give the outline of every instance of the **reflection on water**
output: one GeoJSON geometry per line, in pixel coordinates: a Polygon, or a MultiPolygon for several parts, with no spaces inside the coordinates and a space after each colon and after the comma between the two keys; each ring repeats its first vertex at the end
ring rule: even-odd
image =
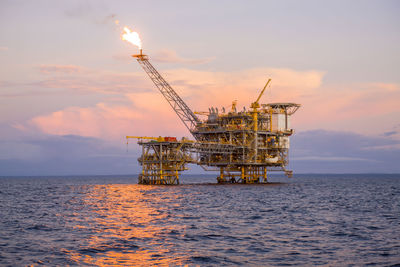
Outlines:
{"type": "Polygon", "coordinates": [[[131,185],[132,180],[120,178],[120,184],[116,184],[116,177],[34,178],[0,179],[0,266],[13,266],[41,265],[50,266],[85,265],[94,266],[138,266],[161,265],[218,266],[243,265],[247,266],[284,265],[307,266],[314,265],[345,266],[354,264],[358,266],[370,265],[389,266],[399,263],[400,247],[400,176],[342,176],[338,175],[328,178],[319,176],[298,178],[285,184],[265,185],[203,185],[155,186],[131,185]]]}
{"type": "Polygon", "coordinates": [[[155,187],[135,185],[97,185],[90,189],[84,198],[84,205],[88,208],[84,217],[80,216],[73,228],[83,231],[92,231],[93,233],[87,236],[86,244],[77,251],[66,251],[77,264],[112,265],[144,265],[148,264],[161,265],[181,265],[183,261],[179,258],[164,257],[169,254],[168,241],[156,237],[170,232],[181,233],[184,226],[168,223],[170,216],[167,211],[170,206],[170,200],[175,198],[170,191],[153,193],[155,187]],[[164,223],[159,224],[160,220],[164,223]]]}

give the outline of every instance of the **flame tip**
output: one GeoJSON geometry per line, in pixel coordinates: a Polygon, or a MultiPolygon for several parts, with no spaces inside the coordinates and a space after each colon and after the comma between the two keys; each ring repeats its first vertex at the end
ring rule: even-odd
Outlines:
{"type": "Polygon", "coordinates": [[[126,32],[121,35],[121,39],[130,43],[136,46],[141,50],[142,48],[142,43],[138,33],[134,31],[130,30],[128,26],[124,26],[123,31],[126,32]]]}

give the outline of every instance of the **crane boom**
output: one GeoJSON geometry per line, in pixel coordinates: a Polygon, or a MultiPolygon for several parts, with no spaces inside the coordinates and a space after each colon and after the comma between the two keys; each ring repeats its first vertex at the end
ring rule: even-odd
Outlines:
{"type": "Polygon", "coordinates": [[[166,99],[170,105],[190,132],[192,133],[196,126],[200,121],[198,117],[194,114],[183,100],[179,96],[167,82],[151,64],[148,59],[147,55],[142,54],[142,52],[137,55],[133,55],[151,79],[156,86],[166,99]]]}
{"type": "Polygon", "coordinates": [[[259,101],[264,93],[266,88],[267,88],[268,84],[270,83],[271,79],[268,79],[268,80],[258,97],[256,101],[252,103],[250,107],[254,109],[255,112],[258,109],[256,108],[260,108],[259,101]]]}
{"type": "Polygon", "coordinates": [[[255,102],[256,103],[258,103],[260,99],[264,93],[265,90],[269,83],[270,83],[271,79],[268,79],[267,83],[266,84],[260,94],[255,102]]]}

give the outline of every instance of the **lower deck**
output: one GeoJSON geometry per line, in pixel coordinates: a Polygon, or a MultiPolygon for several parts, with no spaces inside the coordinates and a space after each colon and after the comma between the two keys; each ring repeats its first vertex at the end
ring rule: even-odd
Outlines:
{"type": "Polygon", "coordinates": [[[252,162],[246,161],[222,163],[218,160],[204,161],[204,154],[209,155],[209,158],[216,159],[220,158],[228,153],[232,159],[236,157],[234,149],[222,151],[217,144],[214,150],[212,144],[207,144],[207,153],[204,149],[205,144],[197,142],[185,140],[179,141],[154,141],[146,142],[140,141],[138,142],[142,149],[142,154],[138,160],[142,168],[141,174],[139,176],[139,184],[166,185],[178,185],[181,172],[187,170],[187,164],[195,164],[200,166],[207,171],[215,171],[220,173],[216,178],[218,183],[241,183],[245,184],[258,183],[268,183],[268,178],[267,173],[271,171],[284,171],[286,175],[291,176],[291,171],[286,170],[284,163],[288,162],[286,158],[287,153],[278,153],[283,157],[274,162],[267,161],[261,162],[252,162]]]}

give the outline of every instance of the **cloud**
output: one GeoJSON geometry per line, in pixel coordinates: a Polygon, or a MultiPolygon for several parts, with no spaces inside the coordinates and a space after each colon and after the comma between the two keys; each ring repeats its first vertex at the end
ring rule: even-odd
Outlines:
{"type": "MultiPolygon", "coordinates": [[[[122,82],[127,88],[117,90],[113,89],[106,89],[98,84],[77,84],[81,79],[62,80],[56,79],[41,84],[47,87],[65,87],[76,90],[91,90],[98,93],[114,93],[118,98],[117,102],[106,101],[90,107],[70,107],[44,115],[33,118],[28,124],[47,134],[62,135],[70,134],[117,140],[126,135],[169,135],[188,136],[189,134],[167,102],[147,77],[145,80],[142,73],[139,79],[133,79],[129,74],[132,83],[122,80],[121,75],[113,74],[110,76],[102,75],[102,84],[110,78],[110,87],[114,85],[118,88],[118,82],[122,82]],[[140,89],[142,81],[145,86],[148,90],[140,89]]],[[[285,87],[293,97],[303,94],[305,90],[319,86],[322,74],[314,71],[306,71],[298,72],[286,69],[255,69],[235,73],[211,72],[178,69],[163,72],[167,78],[193,110],[207,110],[211,105],[224,106],[230,105],[232,100],[237,99],[245,100],[247,105],[256,98],[265,81],[265,77],[278,76],[283,80],[277,79],[276,87],[285,87]],[[301,91],[294,80],[304,83],[301,91]],[[227,99],[227,95],[232,95],[233,99],[227,99]]]]}
{"type": "Polygon", "coordinates": [[[41,149],[36,145],[22,142],[18,141],[3,141],[1,142],[0,143],[0,151],[7,151],[7,153],[0,154],[0,160],[6,160],[10,159],[15,160],[35,160],[38,158],[43,156],[41,149]]]}
{"type": "Polygon", "coordinates": [[[398,103],[398,99],[400,99],[400,86],[397,84],[355,83],[350,84],[322,85],[303,97],[299,97],[296,101],[302,104],[301,108],[295,116],[294,125],[297,129],[302,130],[321,128],[331,130],[345,130],[377,135],[386,129],[391,129],[393,124],[399,122],[400,110],[398,103]]]}
{"type": "Polygon", "coordinates": [[[396,138],[400,137],[400,124],[396,124],[398,125],[394,125],[390,131],[387,131],[382,134],[382,135],[387,137],[396,138]]]}
{"type": "Polygon", "coordinates": [[[133,93],[126,95],[128,104],[123,105],[119,104],[103,103],[99,103],[95,106],[83,108],[84,107],[70,107],[45,115],[33,118],[28,124],[28,129],[35,128],[46,134],[57,135],[77,135],[81,136],[101,138],[105,140],[111,140],[120,142],[127,135],[172,135],[185,134],[185,130],[183,125],[169,107],[168,103],[157,92],[143,93],[133,93]]]}
{"type": "Polygon", "coordinates": [[[400,159],[400,141],[380,136],[368,136],[350,132],[320,130],[315,130],[301,132],[294,135],[291,140],[290,163],[291,167],[297,172],[325,172],[334,173],[357,172],[374,172],[393,173],[400,172],[400,167],[397,163],[400,159]]]}
{"type": "Polygon", "coordinates": [[[74,73],[78,73],[82,71],[82,67],[81,66],[71,65],[65,65],[47,64],[43,64],[39,66],[40,73],[41,72],[45,74],[62,73],[69,74],[74,73]]]}
{"type": "Polygon", "coordinates": [[[241,71],[231,72],[220,72],[198,71],[183,69],[164,71],[165,75],[172,84],[186,89],[183,94],[195,99],[207,106],[213,105],[230,104],[232,100],[238,99],[240,103],[242,100],[244,105],[248,105],[257,98],[259,93],[265,84],[268,78],[272,78],[272,85],[269,87],[261,101],[264,102],[270,101],[281,102],[294,101],[300,97],[313,91],[320,86],[324,73],[317,71],[299,71],[282,68],[259,68],[257,69],[249,69],[241,71]],[[229,95],[231,99],[227,98],[229,95]]]}
{"type": "Polygon", "coordinates": [[[138,149],[132,146],[127,153],[126,145],[122,142],[116,145],[111,145],[103,140],[79,136],[68,135],[66,136],[43,136],[39,138],[26,137],[22,140],[14,141],[0,141],[0,150],[7,149],[7,153],[0,155],[0,176],[13,175],[62,175],[125,174],[133,174],[138,173],[139,167],[137,163],[138,149]]]}
{"type": "MultiPolygon", "coordinates": [[[[182,69],[159,70],[164,77],[193,108],[207,110],[209,106],[229,106],[234,99],[239,100],[239,106],[244,105],[248,106],[258,94],[268,78],[272,78],[272,83],[262,98],[262,102],[296,102],[303,105],[293,119],[293,125],[296,129],[303,130],[322,128],[331,130],[340,129],[377,134],[379,130],[388,132],[394,123],[399,123],[394,119],[400,116],[400,108],[396,99],[400,99],[400,88],[399,84],[373,83],[362,83],[327,85],[322,84],[325,72],[316,70],[301,71],[285,68],[259,68],[232,72],[216,72],[182,69]],[[374,111],[366,117],[366,110],[374,111]],[[371,127],[371,121],[374,121],[374,127],[371,127]]],[[[34,86],[45,89],[56,89],[73,90],[77,93],[86,92],[123,96],[131,92],[148,92],[157,90],[144,72],[136,72],[120,73],[90,69],[78,66],[58,65],[43,65],[43,71],[47,73],[43,80],[30,83],[34,86]]]]}
{"type": "Polygon", "coordinates": [[[122,95],[131,92],[138,92],[149,91],[155,89],[144,72],[118,72],[90,69],[82,66],[72,65],[50,64],[43,64],[35,67],[42,76],[38,79],[31,81],[0,81],[0,87],[1,91],[0,96],[5,97],[16,97],[44,95],[65,94],[71,95],[71,93],[78,95],[92,93],[92,94],[113,95],[122,95]]]}
{"type": "Polygon", "coordinates": [[[216,58],[214,57],[203,58],[197,59],[193,59],[185,58],[178,56],[176,52],[172,50],[164,49],[157,52],[152,56],[152,60],[163,63],[176,63],[191,64],[195,65],[208,63],[214,60],[216,58]]]}
{"type": "MultiPolygon", "coordinates": [[[[63,175],[86,174],[131,174],[138,173],[139,169],[137,158],[140,154],[139,147],[135,144],[129,145],[129,153],[123,139],[113,144],[102,139],[72,135],[45,135],[35,138],[27,136],[23,139],[12,141],[0,141],[0,151],[8,151],[0,156],[0,176],[9,175],[63,175]]],[[[354,173],[367,172],[396,173],[400,172],[400,167],[397,163],[400,159],[400,142],[385,138],[374,136],[368,136],[347,132],[317,130],[298,133],[292,137],[290,161],[290,167],[297,173],[354,173]],[[367,147],[375,147],[383,144],[397,146],[394,150],[377,149],[369,151],[362,148],[367,147]]]]}
{"type": "Polygon", "coordinates": [[[387,136],[392,136],[398,134],[398,131],[387,131],[389,132],[384,132],[384,134],[382,135],[387,136]]]}
{"type": "Polygon", "coordinates": [[[7,51],[9,48],[5,46],[0,46],[0,51],[7,51]]]}
{"type": "MultiPolygon", "coordinates": [[[[399,84],[367,83],[332,85],[324,85],[323,80],[325,72],[316,70],[306,70],[302,71],[285,68],[260,68],[229,72],[216,72],[185,69],[158,69],[163,76],[194,111],[207,111],[210,106],[229,108],[233,100],[238,100],[238,107],[249,106],[255,99],[268,78],[272,78],[272,83],[262,98],[260,103],[277,102],[294,102],[303,105],[293,117],[292,124],[295,130],[303,131],[318,128],[330,130],[345,130],[376,135],[397,130],[392,128],[393,123],[397,123],[400,112],[397,99],[400,99],[399,84]],[[366,117],[367,110],[371,110],[366,117]],[[373,120],[374,127],[370,127],[373,120]]],[[[75,66],[70,70],[59,65],[55,68],[46,66],[44,75],[42,80],[30,83],[34,86],[50,92],[62,89],[64,93],[72,92],[76,95],[89,93],[110,96],[97,105],[88,107],[71,107],[58,110],[32,119],[29,123],[44,132],[55,134],[75,134],[105,138],[116,138],[117,134],[111,133],[109,129],[121,129],[121,136],[139,131],[125,125],[140,125],[139,130],[146,135],[174,134],[182,136],[188,134],[182,124],[154,85],[143,71],[121,73],[75,66]],[[129,119],[122,119],[118,114],[121,110],[137,116],[129,119]],[[160,123],[160,127],[154,127],[150,120],[160,123]],[[120,122],[120,126],[115,125],[116,120],[120,122]],[[161,119],[168,114],[168,119],[161,119]]],[[[399,135],[394,134],[390,136],[397,139],[399,135]]]]}
{"type": "Polygon", "coordinates": [[[91,137],[100,137],[105,139],[109,138],[122,139],[124,135],[128,135],[129,122],[141,117],[141,114],[138,113],[130,107],[124,106],[111,106],[103,103],[99,103],[94,107],[85,108],[79,107],[70,107],[63,110],[57,111],[45,116],[40,116],[32,119],[32,123],[45,133],[55,135],[75,135],[91,137]]]}
{"type": "Polygon", "coordinates": [[[379,151],[386,150],[399,150],[400,148],[400,144],[398,143],[394,144],[384,145],[371,146],[363,148],[363,150],[381,150],[379,151]]]}
{"type": "MultiPolygon", "coordinates": [[[[55,88],[47,88],[40,86],[40,82],[25,82],[21,81],[13,82],[4,81],[0,81],[0,98],[16,98],[25,97],[42,96],[60,94],[60,90],[52,90],[55,88]]],[[[70,94],[70,92],[64,92],[62,93],[66,94],[66,93],[70,94]]]]}
{"type": "Polygon", "coordinates": [[[40,80],[23,84],[15,84],[15,86],[32,86],[44,89],[61,89],[72,90],[76,92],[86,93],[115,94],[121,94],[131,92],[134,90],[139,91],[144,91],[151,90],[152,87],[147,78],[145,73],[141,72],[130,72],[126,73],[122,72],[116,72],[92,69],[81,66],[71,65],[44,64],[37,67],[40,72],[41,73],[46,75],[40,80]]]}

